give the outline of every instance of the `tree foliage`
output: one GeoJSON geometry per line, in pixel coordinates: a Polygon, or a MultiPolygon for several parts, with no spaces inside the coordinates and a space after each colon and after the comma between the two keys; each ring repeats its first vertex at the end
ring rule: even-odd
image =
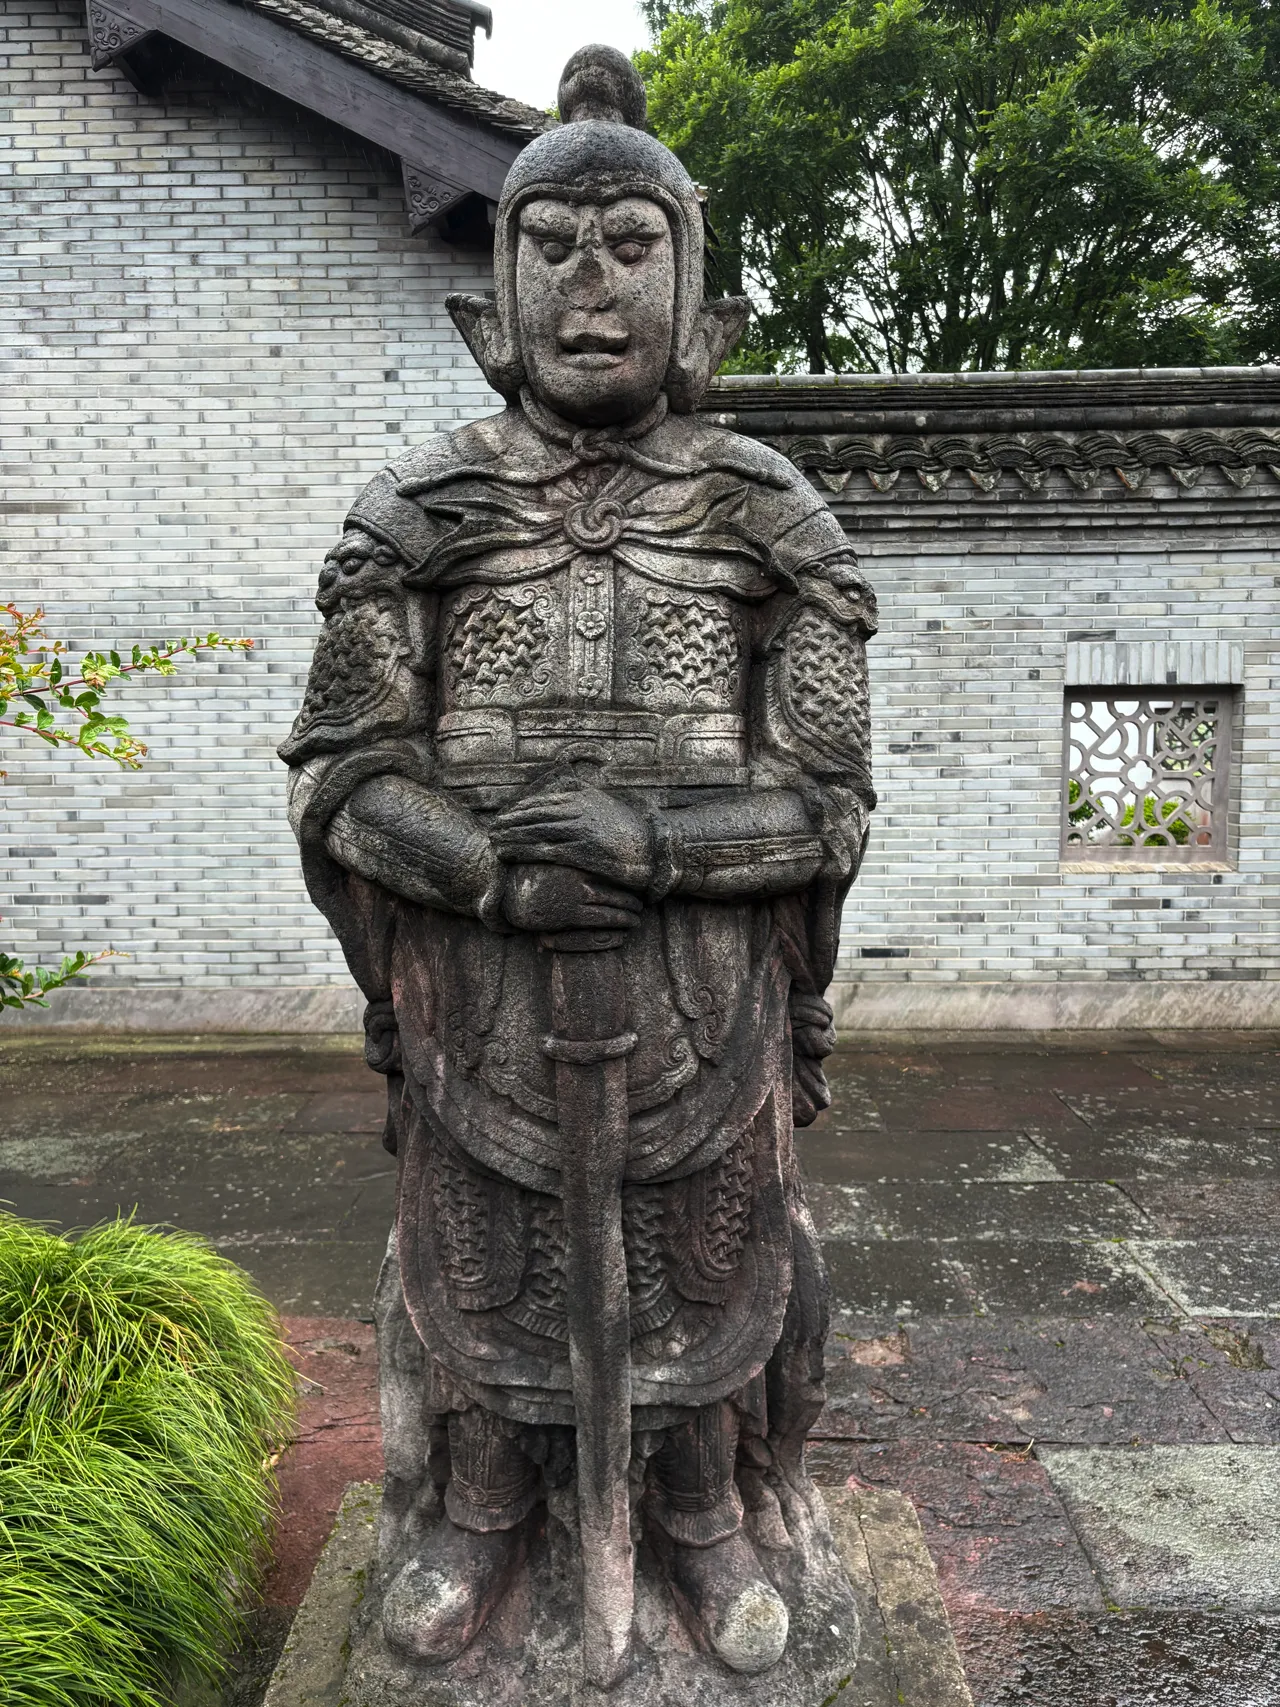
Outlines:
{"type": "Polygon", "coordinates": [[[737,361],[746,369],[881,370],[1198,365],[1272,359],[1280,348],[1280,9],[1267,0],[826,0],[648,0],[655,46],[639,55],[654,128],[709,190],[723,286],[750,294],[760,310],[737,361]]]}

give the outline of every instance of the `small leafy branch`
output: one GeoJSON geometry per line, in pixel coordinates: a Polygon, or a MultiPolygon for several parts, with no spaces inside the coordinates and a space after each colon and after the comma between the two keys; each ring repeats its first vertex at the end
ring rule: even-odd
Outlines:
{"type": "Polygon", "coordinates": [[[47,995],[74,982],[84,982],[84,973],[90,967],[106,959],[118,956],[118,951],[107,949],[92,953],[81,950],[64,958],[57,970],[43,968],[27,969],[22,961],[0,950],[0,1007],[22,1008],[28,1006],[48,1007],[47,995]]]}
{"type": "Polygon", "coordinates": [[[175,674],[179,657],[213,650],[246,651],[253,647],[252,639],[224,637],[216,632],[159,643],[149,647],[133,646],[126,659],[117,651],[87,653],[77,666],[79,674],[68,674],[68,648],[64,642],[50,639],[43,628],[44,609],[25,614],[11,603],[0,607],[0,727],[18,728],[54,746],[76,747],[87,756],[109,758],[123,768],[139,769],[148,748],[130,732],[125,717],[105,714],[99,706],[112,683],[149,670],[164,676],[175,674]]]}
{"type": "MultiPolygon", "coordinates": [[[[39,738],[52,747],[74,747],[90,758],[106,758],[127,769],[139,770],[148,748],[130,732],[126,718],[101,711],[104,694],[115,684],[148,670],[164,676],[176,673],[178,658],[213,650],[249,651],[252,639],[225,637],[215,632],[144,646],[134,645],[126,657],[117,651],[89,652],[73,667],[66,643],[50,638],[43,626],[43,608],[25,614],[10,602],[0,607],[0,725],[39,738]]],[[[47,994],[84,980],[87,969],[120,952],[109,948],[95,952],[80,950],[63,958],[58,969],[27,968],[22,960],[0,950],[0,1008],[48,1007],[47,994]]]]}

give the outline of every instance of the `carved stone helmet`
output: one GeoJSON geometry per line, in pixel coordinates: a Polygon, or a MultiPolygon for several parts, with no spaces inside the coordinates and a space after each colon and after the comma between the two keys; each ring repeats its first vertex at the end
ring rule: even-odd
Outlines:
{"type": "Polygon", "coordinates": [[[664,386],[669,404],[677,412],[692,412],[725,353],[745,325],[750,307],[742,298],[703,303],[704,223],[696,188],[677,156],[644,129],[646,99],[643,84],[627,57],[609,46],[591,45],[578,50],[565,65],[557,97],[562,122],[522,150],[507,175],[498,209],[495,236],[495,300],[455,295],[448,298],[450,312],[493,388],[507,398],[516,398],[526,378],[520,347],[515,291],[519,214],[526,203],[544,198],[605,204],[637,195],[663,207],[671,227],[676,263],[676,295],[672,352],[664,386]]]}

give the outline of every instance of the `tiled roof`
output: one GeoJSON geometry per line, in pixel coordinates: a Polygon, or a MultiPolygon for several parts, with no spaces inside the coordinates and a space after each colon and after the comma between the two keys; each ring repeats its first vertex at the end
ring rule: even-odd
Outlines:
{"type": "Polygon", "coordinates": [[[469,77],[435,62],[330,12],[321,0],[241,0],[250,9],[262,13],[404,89],[423,96],[464,117],[525,142],[551,127],[553,121],[547,114],[475,84],[469,77]]]}

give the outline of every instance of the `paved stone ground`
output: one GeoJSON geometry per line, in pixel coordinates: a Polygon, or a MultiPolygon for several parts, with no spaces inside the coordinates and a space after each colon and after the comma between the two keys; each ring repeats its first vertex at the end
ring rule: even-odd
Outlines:
{"type": "MultiPolygon", "coordinates": [[[[1280,1706],[1280,1037],[1173,1033],[1082,1038],[864,1039],[836,1059],[833,1109],[800,1141],[835,1291],[829,1405],[811,1453],[820,1478],[904,1489],[918,1507],[978,1707],[1280,1706]]],[[[24,1214],[79,1225],[121,1208],[205,1232],[256,1275],[284,1312],[305,1391],[299,1443],[281,1469],[285,1515],[258,1660],[275,1649],[346,1482],[378,1473],[375,1370],[367,1306],[391,1210],[394,1170],[378,1143],[381,1087],[345,1040],[77,1040],[25,1037],[0,1046],[0,1195],[24,1214]]]]}

